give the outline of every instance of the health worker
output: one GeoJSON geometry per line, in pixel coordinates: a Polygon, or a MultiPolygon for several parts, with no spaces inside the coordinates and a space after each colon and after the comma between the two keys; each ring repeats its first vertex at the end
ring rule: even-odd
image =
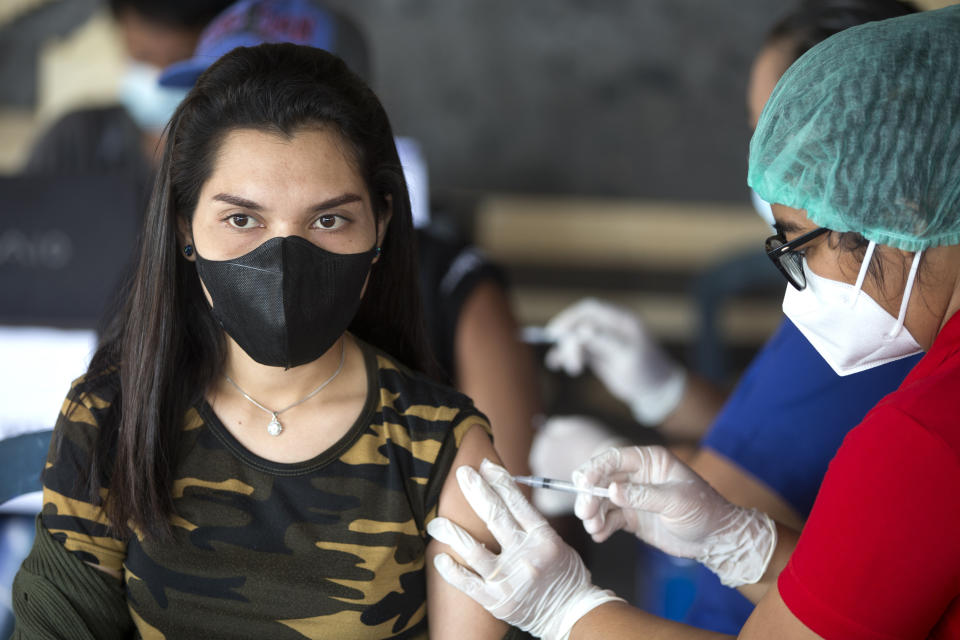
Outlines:
{"type": "MultiPolygon", "coordinates": [[[[684,456],[684,461],[731,503],[762,510],[777,521],[799,531],[809,515],[829,463],[845,437],[878,401],[897,388],[920,358],[919,354],[847,375],[840,375],[823,359],[795,324],[786,316],[751,363],[728,398],[669,356],[634,312],[600,300],[587,299],[560,313],[546,326],[558,342],[547,354],[547,365],[577,374],[588,367],[611,393],[630,406],[638,424],[655,428],[665,439],[699,438],[699,447],[684,456]]],[[[778,80],[801,55],[830,36],[859,24],[912,14],[917,9],[898,0],[804,0],[771,27],[750,71],[746,102],[750,128],[754,129],[778,80]]],[[[713,573],[701,566],[680,562],[646,545],[638,545],[635,569],[637,594],[633,603],[649,611],[703,628],[730,633],[739,632],[754,606],[736,590],[723,586],[713,573]]],[[[584,416],[552,416],[538,432],[530,458],[536,475],[569,479],[576,467],[606,448],[632,443],[610,441],[616,433],[584,416]]],[[[573,513],[573,495],[539,489],[532,498],[539,511],[551,516],[559,503],[573,513]]],[[[755,268],[751,251],[751,271],[779,278],[759,250],[755,268]]],[[[772,226],[774,221],[770,205],[756,196],[756,211],[772,226]]]]}
{"type": "MultiPolygon", "coordinates": [[[[960,437],[960,261],[960,5],[943,9],[864,25],[832,36],[799,59],[780,80],[763,112],[751,142],[748,182],[772,206],[777,233],[766,241],[768,254],[788,281],[783,310],[835,370],[851,373],[926,350],[901,387],[884,399],[848,434],[829,468],[802,536],[775,522],[767,514],[731,504],[669,452],[659,447],[611,449],[588,461],[573,477],[581,488],[610,486],[610,499],[581,494],[575,510],[596,541],[621,528],[671,554],[696,559],[757,604],[739,637],[800,639],[960,638],[960,437]]],[[[583,563],[521,496],[510,477],[493,463],[483,463],[480,472],[459,468],[456,475],[470,502],[500,543],[500,554],[491,553],[448,519],[435,519],[427,530],[456,549],[467,567],[442,554],[436,560],[439,573],[499,617],[542,638],[711,638],[723,636],[665,621],[616,601],[595,604],[606,594],[592,584],[583,563]]]]}

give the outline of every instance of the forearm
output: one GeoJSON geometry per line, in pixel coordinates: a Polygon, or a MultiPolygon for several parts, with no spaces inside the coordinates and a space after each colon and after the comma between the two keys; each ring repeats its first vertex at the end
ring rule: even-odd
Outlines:
{"type": "Polygon", "coordinates": [[[789,560],[795,548],[800,535],[797,531],[777,522],[777,544],[770,562],[763,576],[759,582],[739,587],[738,589],[741,594],[755,604],[761,600],[771,587],[776,588],[777,579],[789,560]]]}
{"type": "Polygon", "coordinates": [[[570,636],[570,640],[590,640],[614,638],[652,640],[714,640],[733,637],[726,635],[698,629],[682,624],[666,620],[642,611],[622,602],[611,602],[599,606],[587,613],[573,626],[570,636]]]}
{"type": "Polygon", "coordinates": [[[664,420],[660,426],[661,433],[672,438],[691,440],[699,440],[706,432],[723,406],[727,395],[707,380],[688,371],[685,388],[679,404],[664,420]]]}
{"type": "Polygon", "coordinates": [[[755,508],[767,514],[779,523],[798,531],[803,527],[803,519],[793,506],[780,495],[749,471],[722,454],[707,446],[699,449],[693,455],[687,456],[680,455],[674,447],[670,449],[731,503],[748,508],[755,508]]]}

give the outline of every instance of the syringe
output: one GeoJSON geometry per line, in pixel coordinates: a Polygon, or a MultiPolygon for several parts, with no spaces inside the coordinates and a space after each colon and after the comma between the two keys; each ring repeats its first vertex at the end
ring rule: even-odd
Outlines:
{"type": "Polygon", "coordinates": [[[524,326],[519,331],[519,338],[521,341],[531,345],[550,345],[556,343],[556,337],[548,333],[544,327],[540,326],[524,326]]]}
{"type": "Polygon", "coordinates": [[[525,476],[519,475],[512,478],[517,482],[531,487],[555,490],[571,493],[587,493],[597,497],[610,498],[609,489],[597,487],[589,488],[582,488],[577,486],[570,482],[538,476],[525,476]]]}

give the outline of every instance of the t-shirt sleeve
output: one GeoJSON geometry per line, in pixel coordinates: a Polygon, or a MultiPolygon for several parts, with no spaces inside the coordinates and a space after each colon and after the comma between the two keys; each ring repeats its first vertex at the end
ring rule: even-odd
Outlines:
{"type": "Polygon", "coordinates": [[[862,424],[850,432],[830,467],[794,554],[777,582],[780,594],[790,611],[809,628],[826,639],[926,638],[957,596],[960,579],[960,513],[956,495],[960,482],[960,459],[939,435],[929,431],[892,406],[882,406],[870,413],[862,424]]]}
{"type": "Polygon", "coordinates": [[[492,440],[492,430],[488,421],[484,415],[476,410],[471,409],[460,411],[456,417],[451,423],[451,427],[440,447],[425,493],[425,525],[436,516],[440,495],[445,481],[452,468],[453,463],[465,436],[475,426],[482,428],[492,440]]]}
{"type": "Polygon", "coordinates": [[[478,248],[427,229],[421,229],[418,233],[420,282],[426,323],[431,344],[439,363],[450,380],[455,376],[454,344],[459,316],[464,303],[477,286],[485,282],[494,282],[503,288],[507,288],[507,280],[502,270],[488,259],[478,248]]]}
{"type": "Polygon", "coordinates": [[[107,496],[105,488],[100,490],[101,501],[93,501],[86,489],[92,469],[92,457],[101,423],[113,416],[110,400],[93,391],[79,392],[79,380],[67,396],[55,427],[43,475],[43,508],[41,514],[42,523],[54,538],[83,561],[121,572],[126,553],[126,543],[111,531],[103,506],[107,496]]]}

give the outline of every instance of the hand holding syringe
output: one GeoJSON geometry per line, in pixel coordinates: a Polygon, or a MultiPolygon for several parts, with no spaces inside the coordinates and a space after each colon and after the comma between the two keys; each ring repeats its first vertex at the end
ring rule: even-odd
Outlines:
{"type": "Polygon", "coordinates": [[[570,482],[554,479],[536,476],[526,476],[518,475],[512,477],[517,483],[527,485],[536,488],[548,489],[572,493],[587,493],[597,497],[606,498],[610,498],[609,489],[597,487],[579,487],[570,482]]]}

